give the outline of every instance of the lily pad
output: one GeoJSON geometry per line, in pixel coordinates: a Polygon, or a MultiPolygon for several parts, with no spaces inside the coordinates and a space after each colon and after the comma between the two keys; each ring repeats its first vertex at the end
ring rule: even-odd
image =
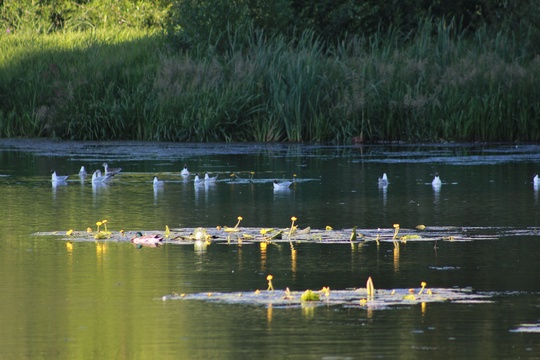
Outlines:
{"type": "MultiPolygon", "coordinates": [[[[531,228],[521,229],[501,227],[431,227],[427,226],[423,230],[399,228],[399,235],[394,239],[394,229],[390,228],[382,229],[356,229],[357,237],[353,240],[351,239],[352,229],[328,230],[307,228],[299,229],[289,236],[289,229],[283,228],[276,228],[270,232],[267,228],[237,227],[234,232],[224,230],[229,228],[212,227],[208,228],[196,228],[199,232],[204,229],[204,239],[212,242],[233,244],[247,239],[251,243],[271,242],[276,243],[303,242],[336,244],[343,243],[355,243],[353,244],[388,242],[426,242],[448,241],[453,242],[490,240],[497,239],[503,236],[537,236],[540,228],[531,228]]],[[[175,228],[168,231],[162,243],[177,244],[192,244],[197,239],[194,228],[175,228]]],[[[62,240],[77,241],[95,241],[96,232],[79,231],[75,230],[68,235],[66,231],[57,230],[48,232],[35,232],[34,236],[60,236],[62,240]]],[[[152,230],[111,231],[107,238],[98,240],[103,241],[129,242],[138,231],[146,235],[163,235],[166,231],[152,230]]]]}
{"type": "Polygon", "coordinates": [[[285,290],[267,291],[235,292],[228,293],[212,292],[189,294],[172,294],[163,296],[162,301],[177,300],[190,300],[216,302],[228,304],[237,304],[282,307],[299,307],[308,302],[316,306],[325,306],[364,307],[372,309],[384,309],[394,306],[413,305],[422,303],[445,302],[473,303],[490,301],[488,296],[474,293],[461,289],[454,289],[440,288],[432,289],[427,293],[419,293],[421,289],[396,289],[390,290],[378,289],[373,296],[368,296],[366,288],[361,289],[339,290],[312,292],[318,295],[319,301],[314,296],[304,302],[306,291],[289,291],[285,290]]]}

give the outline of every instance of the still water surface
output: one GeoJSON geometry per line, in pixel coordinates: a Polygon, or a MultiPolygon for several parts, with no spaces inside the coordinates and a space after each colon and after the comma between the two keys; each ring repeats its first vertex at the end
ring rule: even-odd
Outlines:
{"type": "Polygon", "coordinates": [[[208,145],[140,143],[84,143],[1,140],[0,145],[0,191],[2,195],[0,245],[0,359],[227,359],[492,358],[540,359],[540,269],[539,200],[531,177],[540,170],[540,146],[492,145],[328,147],[297,145],[208,145]],[[131,231],[223,226],[234,226],[238,216],[243,216],[242,227],[288,227],[292,216],[296,216],[300,227],[347,229],[357,226],[361,229],[391,228],[393,223],[412,230],[416,225],[472,227],[498,235],[492,239],[458,242],[415,242],[402,243],[397,260],[391,243],[368,243],[353,250],[349,244],[296,244],[297,256],[293,259],[288,246],[271,246],[263,253],[257,244],[234,245],[212,244],[204,251],[195,251],[194,247],[168,244],[157,249],[137,249],[124,242],[75,242],[70,250],[59,236],[33,236],[39,231],[83,230],[106,218],[110,229],[131,231]],[[422,280],[433,288],[459,287],[490,295],[491,303],[433,303],[372,310],[361,307],[278,308],[193,301],[161,301],[162,296],[173,293],[230,292],[265,290],[267,274],[273,274],[275,288],[301,291],[329,286],[335,290],[364,287],[368,275],[374,279],[376,289],[417,288],[422,280]],[[101,169],[103,161],[124,170],[110,185],[96,188],[76,175],[82,164],[89,170],[101,169]],[[186,181],[178,174],[185,163],[192,172],[219,174],[218,184],[195,188],[192,176],[186,181]],[[296,174],[297,182],[291,191],[273,191],[272,179],[290,179],[296,174]],[[50,170],[70,174],[67,184],[52,186],[50,170]],[[154,191],[151,181],[154,174],[166,181],[164,188],[154,191]],[[430,184],[436,171],[444,183],[438,192],[430,184]],[[377,179],[386,171],[390,185],[379,189],[377,179]],[[536,325],[529,331],[518,331],[522,325],[536,325]],[[252,183],[244,181],[254,171],[252,183]],[[241,180],[230,181],[232,172],[241,180]]]}

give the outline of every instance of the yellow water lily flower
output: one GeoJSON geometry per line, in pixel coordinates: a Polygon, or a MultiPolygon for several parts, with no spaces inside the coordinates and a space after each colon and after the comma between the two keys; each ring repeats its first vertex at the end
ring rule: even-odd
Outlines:
{"type": "Polygon", "coordinates": [[[88,233],[92,233],[92,229],[89,227],[88,226],[86,232],[88,233]]]}
{"type": "Polygon", "coordinates": [[[267,277],[268,285],[267,291],[274,291],[274,290],[272,282],[273,277],[272,275],[268,275],[267,277]]]}
{"type": "Polygon", "coordinates": [[[105,232],[107,232],[107,225],[106,225],[108,221],[108,220],[105,219],[101,221],[105,228],[105,232]]]}
{"type": "Polygon", "coordinates": [[[324,287],[319,291],[321,292],[327,297],[331,296],[330,295],[330,288],[328,287],[324,287]]]}
{"type": "Polygon", "coordinates": [[[289,288],[287,287],[285,291],[285,296],[282,298],[287,299],[289,299],[293,298],[291,296],[291,292],[289,288]]]}
{"type": "Polygon", "coordinates": [[[375,295],[375,291],[372,279],[373,278],[369,277],[366,284],[366,288],[368,297],[371,297],[375,295]]]}
{"type": "Polygon", "coordinates": [[[294,229],[295,229],[294,224],[297,219],[295,216],[292,216],[291,219],[292,222],[289,234],[289,238],[292,234],[294,229]]]}
{"type": "Polygon", "coordinates": [[[165,230],[164,235],[166,238],[169,237],[170,233],[170,229],[169,229],[168,225],[166,225],[166,229],[165,230]]]}
{"type": "Polygon", "coordinates": [[[367,303],[367,299],[363,298],[359,300],[360,305],[365,306],[367,303]]]}
{"type": "Polygon", "coordinates": [[[353,227],[352,232],[350,237],[350,241],[352,244],[352,242],[357,240],[357,233],[356,231],[357,227],[355,227],[357,226],[353,227]]]}
{"type": "Polygon", "coordinates": [[[73,233],[73,229],[71,229],[67,231],[66,234],[67,236],[71,236],[73,233]]]}
{"type": "Polygon", "coordinates": [[[333,229],[331,226],[327,225],[326,228],[327,232],[328,231],[334,230],[333,229]]]}
{"type": "Polygon", "coordinates": [[[243,220],[242,216],[238,216],[238,221],[234,228],[237,228],[242,220],[243,220]]]}
{"type": "Polygon", "coordinates": [[[99,229],[102,224],[102,223],[103,222],[99,221],[97,223],[96,221],[97,228],[97,232],[101,231],[99,230],[101,229],[99,229]]]}
{"type": "Polygon", "coordinates": [[[423,293],[425,286],[428,284],[425,282],[421,282],[421,289],[418,294],[418,295],[422,294],[422,291],[423,293]]]}
{"type": "Polygon", "coordinates": [[[424,225],[418,225],[417,224],[416,229],[421,230],[423,230],[427,227],[424,225]]]}

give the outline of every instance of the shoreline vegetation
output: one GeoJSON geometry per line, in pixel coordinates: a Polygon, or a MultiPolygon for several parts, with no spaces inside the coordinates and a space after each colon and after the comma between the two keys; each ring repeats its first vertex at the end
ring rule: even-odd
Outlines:
{"type": "Polygon", "coordinates": [[[294,37],[261,30],[253,25],[222,33],[219,47],[210,40],[188,48],[175,46],[170,26],[165,26],[172,16],[172,1],[139,1],[146,10],[124,8],[133,18],[114,17],[101,7],[109,23],[92,20],[92,12],[82,5],[73,6],[72,15],[85,11],[86,16],[68,16],[63,13],[15,21],[7,0],[0,8],[0,137],[41,137],[70,140],[135,140],[201,142],[308,142],[331,143],[455,141],[460,142],[481,141],[540,142],[540,57],[536,29],[512,30],[481,25],[472,32],[465,29],[459,21],[426,17],[419,19],[414,32],[405,32],[398,28],[379,29],[368,35],[348,36],[332,44],[313,31],[307,28],[294,37]]]}

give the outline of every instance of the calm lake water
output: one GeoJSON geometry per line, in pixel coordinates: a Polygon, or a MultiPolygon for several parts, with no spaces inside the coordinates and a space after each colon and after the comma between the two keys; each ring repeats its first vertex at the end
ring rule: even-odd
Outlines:
{"type": "Polygon", "coordinates": [[[540,359],[540,214],[539,191],[531,179],[540,169],[540,145],[424,145],[337,147],[298,145],[57,142],[0,139],[0,191],[2,195],[0,245],[0,359],[316,359],[427,358],[540,359]],[[288,227],[294,215],[300,228],[324,229],[328,225],[336,229],[391,229],[396,222],[405,230],[422,224],[428,227],[462,227],[494,237],[462,241],[421,241],[402,243],[397,257],[391,242],[351,248],[350,244],[299,243],[293,258],[289,246],[270,246],[263,252],[258,244],[212,244],[202,252],[193,246],[168,244],[158,248],[136,249],[129,243],[100,241],[74,242],[69,246],[64,236],[36,236],[37,232],[83,231],[106,218],[110,230],[142,231],[200,227],[233,226],[242,215],[242,227],[288,227]],[[161,300],[171,293],[248,292],[267,289],[266,275],[273,274],[275,288],[301,291],[329,286],[333,291],[364,287],[370,275],[378,289],[417,288],[423,280],[432,288],[464,288],[489,297],[489,302],[446,302],[395,306],[379,309],[359,306],[277,307],[190,300],[161,300]],[[102,162],[124,169],[109,185],[96,187],[76,176],[82,164],[90,171],[102,169],[102,162]],[[192,175],[186,182],[179,174],[185,163],[192,173],[220,175],[215,185],[194,187],[192,175]],[[272,180],[292,179],[295,173],[297,182],[290,191],[273,191],[272,180]],[[66,184],[52,185],[49,175],[51,170],[70,175],[66,184]],[[154,174],[167,183],[155,192],[151,181],[154,174]],[[376,181],[385,171],[391,184],[380,189],[376,181]],[[444,184],[436,191],[430,184],[436,171],[444,184]],[[233,172],[239,180],[231,182],[233,172]]]}

